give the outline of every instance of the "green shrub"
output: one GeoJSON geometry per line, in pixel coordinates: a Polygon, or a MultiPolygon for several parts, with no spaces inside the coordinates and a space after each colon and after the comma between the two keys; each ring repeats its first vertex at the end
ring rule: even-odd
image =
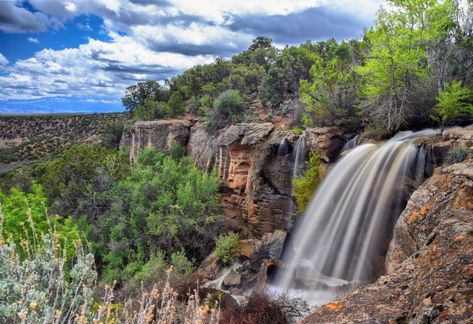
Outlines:
{"type": "Polygon", "coordinates": [[[169,258],[177,250],[183,250],[188,257],[201,261],[210,252],[214,233],[211,229],[215,220],[219,218],[220,205],[218,197],[219,180],[215,172],[208,174],[197,169],[192,160],[179,154],[174,157],[156,151],[150,148],[139,151],[136,164],[128,176],[118,182],[101,196],[98,201],[103,199],[109,208],[97,219],[91,218],[95,229],[96,247],[101,267],[109,280],[125,280],[156,255],[155,251],[161,250],[169,258]],[[125,277],[121,272],[125,268],[129,269],[125,277]],[[131,268],[127,265],[135,263],[140,266],[131,268]]]}
{"type": "Polygon", "coordinates": [[[470,88],[463,87],[460,81],[454,81],[447,86],[445,90],[441,90],[437,98],[436,110],[436,114],[433,118],[441,121],[443,124],[450,121],[463,118],[473,118],[473,92],[470,88]]]}
{"type": "Polygon", "coordinates": [[[237,252],[237,248],[239,240],[239,234],[232,232],[225,234],[220,234],[216,242],[216,246],[214,252],[220,261],[224,265],[230,265],[235,257],[237,252]]]}
{"type": "MultiPolygon", "coordinates": [[[[41,186],[33,182],[30,193],[26,193],[16,188],[11,189],[9,194],[0,193],[0,206],[3,213],[3,226],[1,229],[3,237],[8,241],[12,240],[17,245],[22,247],[26,244],[31,247],[35,247],[35,241],[40,238],[44,234],[54,231],[58,241],[67,253],[68,258],[74,256],[75,246],[79,240],[79,232],[71,217],[49,216],[46,209],[47,199],[41,186]]],[[[23,251],[25,254],[29,251],[23,251]]]]}
{"type": "Polygon", "coordinates": [[[292,130],[294,134],[298,136],[302,135],[303,131],[304,131],[303,128],[299,127],[294,127],[292,130]]]}
{"type": "Polygon", "coordinates": [[[93,196],[108,186],[111,182],[124,176],[129,172],[129,164],[128,157],[117,151],[105,148],[98,145],[78,144],[62,152],[57,158],[41,163],[38,168],[39,179],[42,184],[49,199],[53,204],[52,206],[54,210],[63,214],[79,214],[88,197],[93,196]]]}
{"type": "Polygon", "coordinates": [[[310,201],[314,192],[319,184],[321,180],[320,168],[321,162],[320,156],[316,154],[311,154],[308,161],[306,162],[307,168],[303,175],[301,177],[297,177],[293,179],[293,194],[296,200],[297,208],[300,213],[304,211],[307,205],[310,201]]]}

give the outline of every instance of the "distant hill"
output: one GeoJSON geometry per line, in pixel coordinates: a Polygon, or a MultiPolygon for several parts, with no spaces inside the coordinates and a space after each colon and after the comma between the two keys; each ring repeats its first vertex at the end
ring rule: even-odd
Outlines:
{"type": "Polygon", "coordinates": [[[93,143],[98,143],[102,141],[102,126],[109,122],[116,120],[124,120],[128,118],[128,115],[124,113],[109,113],[107,114],[61,114],[39,115],[0,115],[0,172],[8,170],[26,161],[36,160],[58,152],[65,147],[78,142],[93,143]]]}

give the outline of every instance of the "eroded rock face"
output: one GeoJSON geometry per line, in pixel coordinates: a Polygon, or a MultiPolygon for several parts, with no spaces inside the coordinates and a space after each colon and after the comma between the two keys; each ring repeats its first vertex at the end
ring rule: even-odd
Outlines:
{"type": "Polygon", "coordinates": [[[375,283],[363,287],[334,302],[318,308],[314,313],[304,320],[305,323],[333,323],[373,322],[387,323],[408,322],[423,323],[466,322],[473,317],[473,287],[473,159],[470,160],[436,169],[434,175],[425,182],[411,197],[406,208],[396,224],[386,261],[388,275],[380,277],[375,283]]]}
{"type": "Polygon", "coordinates": [[[140,149],[147,147],[152,147],[159,151],[168,152],[170,149],[172,144],[177,143],[185,147],[188,141],[192,124],[189,120],[157,120],[155,121],[143,121],[137,122],[133,125],[130,156],[130,160],[134,162],[137,154],[140,149]]]}
{"type": "Polygon", "coordinates": [[[313,152],[317,152],[325,162],[332,162],[336,157],[347,140],[351,138],[356,135],[356,131],[339,127],[321,127],[317,128],[311,128],[307,129],[304,133],[307,143],[309,150],[313,152]]]}
{"type": "MultiPolygon", "coordinates": [[[[174,142],[186,146],[186,151],[195,161],[199,169],[209,171],[215,168],[222,182],[221,199],[225,216],[235,219],[244,227],[250,229],[253,235],[259,237],[266,233],[280,229],[288,231],[292,228],[296,214],[295,204],[292,197],[292,177],[294,160],[292,155],[298,136],[288,130],[276,130],[273,123],[240,123],[231,125],[215,133],[211,133],[201,126],[187,120],[176,119],[170,120],[148,121],[138,122],[133,125],[131,135],[131,149],[130,158],[133,163],[140,148],[153,147],[160,151],[168,151],[174,142]],[[277,150],[281,142],[287,143],[287,151],[282,153],[277,150]]],[[[318,129],[308,129],[305,134],[308,142],[308,149],[318,153],[328,161],[334,158],[346,139],[350,138],[353,134],[346,134],[345,130],[337,128],[322,128],[318,129]]]]}

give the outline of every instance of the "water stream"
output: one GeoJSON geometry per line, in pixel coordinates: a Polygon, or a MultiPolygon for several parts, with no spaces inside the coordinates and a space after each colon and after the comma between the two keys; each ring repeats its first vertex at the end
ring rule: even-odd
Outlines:
{"type": "MultiPolygon", "coordinates": [[[[437,134],[433,129],[419,132],[401,132],[387,142],[380,144],[367,144],[356,146],[356,139],[350,145],[350,149],[333,167],[315,193],[308,207],[297,224],[283,258],[285,266],[278,272],[274,289],[294,295],[299,295],[312,304],[320,304],[328,301],[345,290],[367,282],[373,281],[384,267],[384,257],[395,220],[397,219],[411,190],[423,182],[428,162],[428,151],[425,146],[418,144],[420,139],[437,134]]],[[[300,156],[296,154],[293,174],[297,174],[300,156]]],[[[295,147],[304,145],[303,138],[295,147]]]]}

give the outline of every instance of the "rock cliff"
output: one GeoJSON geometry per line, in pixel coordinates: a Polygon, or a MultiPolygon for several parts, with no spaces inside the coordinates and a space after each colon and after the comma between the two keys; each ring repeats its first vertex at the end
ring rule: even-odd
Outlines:
{"type": "Polygon", "coordinates": [[[473,158],[463,162],[437,168],[432,176],[413,193],[404,211],[396,224],[393,237],[386,260],[388,274],[379,278],[375,283],[359,288],[346,296],[319,308],[311,315],[303,323],[352,323],[367,322],[392,323],[409,322],[420,323],[467,322],[473,315],[473,167],[473,158]]]}
{"type": "MultiPolygon", "coordinates": [[[[280,229],[288,231],[293,225],[295,216],[295,206],[291,195],[292,187],[291,179],[293,164],[292,151],[298,136],[291,131],[277,129],[273,123],[242,123],[231,125],[215,133],[211,133],[196,123],[186,120],[165,120],[138,122],[133,125],[131,135],[131,149],[130,158],[133,162],[138,150],[144,147],[153,147],[160,151],[168,151],[173,143],[178,143],[185,147],[188,155],[192,156],[200,169],[207,170],[216,169],[222,181],[221,197],[225,215],[240,222],[243,227],[247,227],[256,237],[280,229]],[[278,147],[284,138],[289,148],[284,154],[278,153],[278,147]]],[[[309,150],[320,154],[326,162],[332,161],[343,145],[345,141],[355,135],[340,128],[332,128],[308,129],[304,134],[308,143],[309,150]]]]}

